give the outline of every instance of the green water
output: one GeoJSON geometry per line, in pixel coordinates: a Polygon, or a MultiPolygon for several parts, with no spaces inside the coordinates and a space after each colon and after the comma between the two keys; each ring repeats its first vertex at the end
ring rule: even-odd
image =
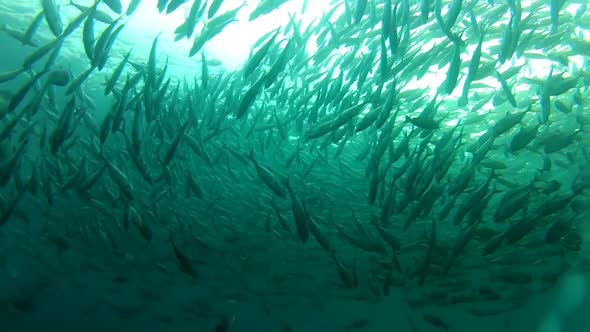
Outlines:
{"type": "Polygon", "coordinates": [[[585,331],[587,325],[590,217],[587,188],[590,183],[588,157],[590,18],[584,1],[319,1],[156,1],[142,0],[133,12],[128,1],[78,2],[76,6],[53,0],[15,2],[2,0],[0,87],[0,331],[75,330],[246,331],[585,331]]]}

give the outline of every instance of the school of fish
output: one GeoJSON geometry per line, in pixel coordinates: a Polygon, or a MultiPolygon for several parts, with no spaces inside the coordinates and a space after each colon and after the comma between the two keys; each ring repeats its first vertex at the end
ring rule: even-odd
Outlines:
{"type": "MultiPolygon", "coordinates": [[[[207,44],[236,21],[237,13],[248,10],[250,22],[272,14],[287,1],[261,0],[255,5],[229,5],[222,0],[103,0],[57,4],[56,0],[41,0],[26,26],[2,25],[1,32],[22,44],[22,65],[0,73],[0,249],[5,257],[17,252],[39,263],[50,277],[76,280],[76,270],[90,271],[113,284],[114,292],[133,283],[152,290],[142,298],[142,308],[156,306],[162,295],[152,294],[169,283],[214,289],[218,302],[257,298],[274,309],[294,298],[316,304],[328,297],[378,302],[398,290],[410,308],[457,306],[476,316],[493,316],[525,306],[532,296],[549,291],[567,271],[589,271],[590,209],[589,125],[590,121],[590,13],[585,0],[335,0],[311,24],[302,24],[308,0],[281,25],[261,35],[240,70],[225,70],[206,56],[207,44]],[[184,9],[186,14],[172,39],[192,42],[185,61],[200,62],[200,70],[179,76],[169,72],[167,51],[158,45],[161,35],[145,37],[153,41],[145,62],[134,57],[139,49],[121,49],[118,38],[129,19],[140,6],[156,6],[162,16],[184,9]],[[83,72],[69,71],[65,44],[83,49],[83,72]],[[89,78],[105,77],[104,84],[90,93],[89,78]],[[536,67],[546,63],[546,72],[536,67]]],[[[438,330],[453,330],[448,321],[425,310],[421,320],[438,330]]],[[[213,330],[229,331],[240,322],[225,314],[213,330]]],[[[198,303],[202,317],[219,317],[212,304],[198,303]]],[[[1,308],[29,308],[10,298],[2,300],[1,308]]],[[[361,319],[349,323],[348,329],[361,329],[371,322],[361,319]]],[[[136,311],[111,305],[124,318],[136,311]]],[[[161,313],[161,320],[173,325],[176,315],[161,313]]],[[[289,322],[281,320],[281,330],[290,331],[289,322]]]]}

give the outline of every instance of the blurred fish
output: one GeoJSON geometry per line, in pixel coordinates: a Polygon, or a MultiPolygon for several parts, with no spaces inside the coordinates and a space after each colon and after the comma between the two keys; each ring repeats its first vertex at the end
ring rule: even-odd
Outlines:
{"type": "Polygon", "coordinates": [[[423,317],[424,321],[435,327],[436,327],[445,331],[449,331],[449,325],[442,320],[439,316],[432,314],[428,313],[423,315],[423,317]]]}
{"type": "MultiPolygon", "coordinates": [[[[113,20],[109,15],[104,12],[100,10],[96,9],[96,6],[89,7],[87,6],[83,6],[76,3],[72,0],[70,0],[70,5],[75,7],[81,12],[86,12],[92,8],[93,12],[93,18],[100,22],[107,24],[112,24],[113,20]]],[[[107,3],[107,1],[104,2],[107,3]]]]}
{"type": "Polygon", "coordinates": [[[122,12],[122,5],[120,0],[103,0],[104,3],[113,11],[118,14],[121,14],[122,12]]]}
{"type": "Polygon", "coordinates": [[[26,70],[22,68],[16,70],[0,73],[0,83],[4,83],[12,80],[16,78],[20,75],[26,70]]]}
{"type": "Polygon", "coordinates": [[[308,217],[303,205],[301,201],[295,191],[291,187],[288,179],[286,183],[287,190],[291,199],[292,211],[296,226],[297,232],[299,238],[302,242],[306,242],[309,236],[308,217]]]}
{"type": "Polygon", "coordinates": [[[130,2],[127,8],[127,10],[125,14],[128,16],[131,16],[136,10],[140,4],[142,0],[130,0],[130,2]]]}
{"type": "Polygon", "coordinates": [[[261,0],[257,5],[257,6],[254,10],[250,15],[249,17],[249,21],[252,21],[261,16],[264,15],[268,14],[278,8],[288,0],[261,0]]]}
{"type": "Polygon", "coordinates": [[[59,37],[62,33],[64,28],[63,23],[60,12],[60,10],[55,0],[43,0],[41,1],[43,8],[44,16],[49,27],[51,31],[55,37],[59,37]]]}
{"type": "Polygon", "coordinates": [[[216,325],[214,331],[217,332],[227,332],[230,330],[230,326],[232,325],[235,320],[235,316],[232,315],[231,318],[227,315],[224,315],[221,319],[216,325]]]}
{"type": "Polygon", "coordinates": [[[286,198],[287,191],[283,185],[279,181],[276,175],[274,175],[272,171],[258,163],[259,162],[255,159],[253,147],[250,152],[249,157],[256,169],[257,173],[259,177],[267,187],[273,191],[277,196],[282,198],[286,198]]]}
{"type": "MultiPolygon", "coordinates": [[[[177,246],[173,238],[172,232],[169,234],[169,240],[172,246],[176,260],[176,263],[181,272],[185,273],[192,278],[197,278],[197,274],[192,264],[189,259],[177,246]]],[[[222,326],[222,328],[229,328],[229,326],[222,326]]],[[[225,330],[220,330],[223,331],[225,330]]]]}

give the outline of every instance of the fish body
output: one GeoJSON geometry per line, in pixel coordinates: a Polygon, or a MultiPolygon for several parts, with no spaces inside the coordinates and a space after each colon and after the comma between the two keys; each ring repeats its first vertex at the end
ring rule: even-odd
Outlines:
{"type": "Polygon", "coordinates": [[[513,136],[510,141],[509,146],[509,151],[514,153],[524,148],[531,142],[536,138],[538,130],[540,126],[540,123],[534,126],[523,127],[515,134],[513,136]]]}
{"type": "Polygon", "coordinates": [[[58,37],[62,34],[64,27],[59,8],[55,0],[43,0],[41,1],[44,13],[44,16],[49,27],[54,36],[58,37]]]}
{"type": "Polygon", "coordinates": [[[481,32],[477,46],[471,58],[469,65],[468,74],[464,83],[461,97],[458,100],[458,106],[463,106],[467,105],[467,100],[470,86],[473,81],[476,80],[477,75],[480,64],[480,62],[482,51],[482,47],[484,39],[485,34],[481,32]]]}
{"type": "Polygon", "coordinates": [[[189,0],[171,0],[168,5],[166,9],[166,14],[169,14],[173,12],[189,0]]]}
{"type": "Polygon", "coordinates": [[[424,321],[437,328],[441,329],[445,331],[449,331],[450,328],[448,324],[444,321],[439,316],[432,314],[427,313],[423,315],[423,317],[424,321]]]}
{"type": "MultiPolygon", "coordinates": [[[[460,60],[461,49],[459,45],[455,45],[452,54],[451,61],[444,84],[444,92],[447,94],[451,94],[455,88],[457,84],[460,69],[461,65],[461,58],[460,60]]],[[[462,0],[457,0],[460,1],[462,0]]]]}
{"type": "Polygon", "coordinates": [[[40,11],[33,19],[27,29],[23,34],[22,38],[24,42],[23,44],[25,44],[30,45],[36,47],[35,45],[31,45],[33,43],[33,37],[34,35],[37,31],[40,25],[44,18],[44,11],[40,11]]]}
{"type": "Polygon", "coordinates": [[[266,55],[273,44],[277,36],[280,31],[278,28],[275,33],[269,38],[267,42],[262,45],[249,59],[244,67],[243,72],[245,77],[249,77],[254,71],[258,67],[262,60],[266,55]]]}
{"type": "Polygon", "coordinates": [[[303,205],[299,198],[295,192],[291,187],[288,180],[286,183],[287,188],[291,201],[293,216],[295,221],[297,232],[299,238],[302,242],[306,242],[309,238],[309,234],[308,217],[303,205]]]}
{"type": "Polygon", "coordinates": [[[93,12],[94,19],[95,19],[100,22],[107,24],[111,24],[113,21],[112,17],[106,13],[100,10],[96,10],[96,6],[91,6],[91,7],[80,5],[76,3],[72,0],[70,0],[70,5],[75,7],[81,12],[85,12],[93,8],[94,14],[93,12]]]}
{"type": "Polygon", "coordinates": [[[192,122],[192,118],[188,118],[184,123],[181,128],[177,131],[175,136],[173,140],[166,151],[165,155],[161,162],[161,166],[164,167],[168,166],[174,156],[179,145],[188,127],[192,122]]]}
{"type": "Polygon", "coordinates": [[[273,11],[286,2],[288,1],[286,0],[263,0],[259,2],[257,6],[254,10],[250,15],[249,17],[249,21],[252,21],[259,17],[263,15],[265,15],[273,11]]]}
{"type": "Polygon", "coordinates": [[[526,114],[531,109],[529,105],[529,108],[525,111],[510,113],[507,114],[496,122],[493,127],[493,136],[497,137],[508,131],[521,122],[526,114]]]}
{"type": "Polygon", "coordinates": [[[22,74],[25,70],[23,69],[19,69],[15,70],[6,72],[0,73],[0,83],[4,83],[12,80],[16,78],[22,74]]]}
{"type": "Polygon", "coordinates": [[[249,157],[256,169],[257,173],[259,177],[267,187],[273,191],[278,197],[282,198],[286,198],[287,191],[283,185],[278,181],[277,176],[273,174],[273,172],[264,166],[259,163],[255,158],[253,149],[251,149],[249,157]]]}
{"type": "Polygon", "coordinates": [[[107,95],[112,92],[113,89],[118,79],[121,75],[124,69],[124,68],[128,61],[131,53],[131,51],[129,51],[124,57],[122,60],[117,66],[113,72],[113,73],[106,82],[104,94],[107,95]]]}
{"type": "Polygon", "coordinates": [[[503,90],[507,98],[511,105],[515,108],[517,108],[517,103],[515,98],[512,92],[510,87],[502,75],[497,71],[496,70],[496,75],[501,84],[503,90]]]}
{"type": "Polygon", "coordinates": [[[142,0],[131,0],[127,8],[126,14],[127,16],[131,16],[134,13],[141,3],[142,0]]]}
{"type": "Polygon", "coordinates": [[[192,278],[197,278],[197,274],[195,269],[194,269],[193,265],[188,257],[177,245],[173,238],[172,233],[170,233],[169,240],[173,249],[174,255],[176,259],[176,263],[181,272],[185,273],[192,278]]]}
{"type": "Polygon", "coordinates": [[[122,12],[122,5],[120,0],[103,0],[104,3],[114,12],[118,14],[121,14],[122,12]]]}

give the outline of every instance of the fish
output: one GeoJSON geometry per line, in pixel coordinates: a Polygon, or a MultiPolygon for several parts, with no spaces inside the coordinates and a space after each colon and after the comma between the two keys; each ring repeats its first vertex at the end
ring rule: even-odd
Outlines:
{"type": "Polygon", "coordinates": [[[280,321],[281,327],[281,331],[284,332],[292,332],[292,330],[290,326],[287,321],[283,320],[280,321]]]}
{"type": "Polygon", "coordinates": [[[174,240],[172,233],[170,232],[169,236],[169,240],[173,249],[174,255],[176,259],[176,263],[180,271],[184,273],[190,277],[196,279],[198,275],[192,264],[190,260],[186,255],[177,245],[174,240]]]}
{"type": "Polygon", "coordinates": [[[54,131],[50,135],[49,141],[50,147],[51,152],[55,155],[65,142],[68,137],[69,137],[71,132],[75,129],[77,121],[75,121],[75,106],[76,100],[73,98],[71,98],[65,108],[58,120],[58,124],[54,131]]]}
{"type": "Polygon", "coordinates": [[[105,86],[104,94],[107,95],[112,92],[115,85],[118,79],[121,75],[124,69],[126,64],[128,63],[130,55],[131,55],[131,49],[123,58],[119,64],[117,66],[110,77],[109,78],[106,83],[105,86]]]}
{"type": "Polygon", "coordinates": [[[14,111],[21,104],[25,97],[33,87],[47,72],[47,69],[39,72],[33,76],[13,94],[7,106],[5,115],[6,115],[14,111]]]}
{"type": "Polygon", "coordinates": [[[329,119],[324,120],[315,125],[311,127],[305,132],[304,136],[304,140],[307,141],[311,139],[316,139],[336,130],[342,126],[351,119],[360,113],[366,104],[358,104],[350,107],[342,111],[336,115],[329,119]]]}
{"type": "Polygon", "coordinates": [[[256,8],[251,13],[248,20],[252,21],[259,17],[263,15],[266,15],[270,13],[278,8],[286,2],[288,1],[286,0],[263,0],[258,3],[256,8]]]}
{"type": "Polygon", "coordinates": [[[192,2],[193,3],[186,19],[181,25],[176,28],[175,32],[176,36],[175,41],[177,41],[184,37],[189,38],[191,37],[199,20],[201,7],[201,1],[197,0],[192,2]]]}
{"type": "Polygon", "coordinates": [[[55,37],[59,37],[62,34],[64,27],[59,8],[55,0],[41,0],[42,5],[45,19],[51,31],[55,37]]]}
{"type": "Polygon", "coordinates": [[[201,187],[197,182],[193,175],[192,175],[190,171],[186,171],[186,196],[188,197],[191,191],[194,195],[196,195],[199,199],[203,199],[204,195],[204,193],[201,187]]]}
{"type": "Polygon", "coordinates": [[[366,318],[360,318],[352,321],[344,326],[347,329],[359,329],[364,328],[369,325],[370,321],[366,318]]]}
{"type": "Polygon", "coordinates": [[[61,36],[44,45],[39,47],[32,53],[28,56],[24,58],[22,69],[24,70],[28,70],[38,61],[46,55],[51,51],[59,47],[63,42],[63,38],[61,36]]]}
{"type": "Polygon", "coordinates": [[[168,6],[168,2],[171,0],[158,0],[157,3],[157,8],[159,13],[163,13],[167,6],[168,6]]]}
{"type": "Polygon", "coordinates": [[[108,48],[109,40],[117,27],[119,20],[115,20],[106,27],[95,42],[93,47],[94,51],[92,57],[92,67],[98,67],[100,63],[107,57],[108,53],[108,48]]]}
{"type": "Polygon", "coordinates": [[[252,84],[246,92],[241,98],[237,108],[236,119],[244,118],[248,112],[249,109],[254,102],[256,98],[261,92],[265,83],[265,81],[262,77],[252,84]]]}
{"type": "Polygon", "coordinates": [[[501,222],[511,217],[527,205],[531,192],[534,188],[533,184],[528,184],[528,185],[515,188],[508,191],[503,195],[493,217],[494,222],[501,222]]]}
{"type": "Polygon", "coordinates": [[[189,57],[193,56],[201,50],[205,43],[213,38],[223,31],[227,26],[236,21],[235,17],[237,13],[246,3],[242,3],[241,5],[231,10],[229,10],[224,13],[212,18],[201,32],[199,35],[195,36],[192,47],[189,52],[189,57]]]}
{"type": "Polygon", "coordinates": [[[422,317],[424,321],[437,328],[441,329],[445,331],[449,331],[450,328],[449,325],[438,316],[434,314],[427,313],[422,316],[422,317]]]}
{"type": "Polygon", "coordinates": [[[208,19],[212,19],[215,15],[223,3],[223,0],[213,0],[208,9],[207,13],[207,17],[208,19]]]}
{"type": "Polygon", "coordinates": [[[502,75],[496,70],[496,76],[501,84],[503,90],[508,100],[513,107],[515,108],[519,107],[517,105],[516,99],[512,93],[511,89],[506,81],[502,75]]]}
{"type": "Polygon", "coordinates": [[[15,212],[17,206],[22,198],[24,191],[22,190],[17,193],[17,195],[12,201],[7,204],[7,207],[4,207],[2,212],[0,215],[0,226],[4,225],[9,221],[11,217],[15,212]]]}
{"type": "Polygon", "coordinates": [[[189,117],[183,124],[181,128],[177,131],[175,136],[170,145],[166,151],[162,160],[161,161],[161,165],[163,169],[168,166],[172,160],[181,141],[187,129],[193,122],[193,118],[189,117]]]}
{"type": "Polygon", "coordinates": [[[556,0],[551,0],[550,3],[550,14],[551,26],[551,30],[554,34],[556,32],[559,25],[559,13],[564,2],[556,0]]]}
{"type": "Polygon", "coordinates": [[[433,130],[440,128],[440,126],[439,122],[434,120],[433,118],[425,117],[418,117],[412,118],[408,116],[406,116],[406,121],[411,123],[417,127],[422,129],[426,129],[433,130]]]}
{"type": "Polygon", "coordinates": [[[114,181],[118,186],[122,193],[128,201],[134,200],[134,192],[133,187],[127,176],[123,172],[122,170],[110,161],[105,157],[104,153],[101,154],[102,159],[114,181]]]}
{"type": "Polygon", "coordinates": [[[306,210],[307,217],[308,215],[307,224],[309,231],[316,240],[320,245],[320,246],[328,252],[331,253],[334,249],[331,243],[325,235],[321,230],[316,221],[311,217],[307,211],[306,210]]]}
{"type": "Polygon", "coordinates": [[[432,258],[435,248],[437,241],[437,236],[436,223],[435,219],[432,219],[431,224],[431,232],[429,241],[428,250],[424,259],[424,261],[419,271],[420,278],[418,282],[419,286],[423,285],[427,277],[430,273],[432,258]]]}
{"type": "Polygon", "coordinates": [[[45,16],[45,14],[44,10],[42,10],[37,13],[23,34],[22,37],[23,44],[29,45],[35,47],[37,47],[36,43],[33,40],[33,38],[40,26],[45,16]]]}
{"type": "Polygon", "coordinates": [[[559,131],[551,133],[547,135],[542,138],[540,143],[543,147],[544,154],[549,154],[557,152],[573,144],[576,139],[581,132],[579,129],[570,133],[560,132],[559,131]]]}
{"type": "Polygon", "coordinates": [[[103,0],[104,3],[114,12],[118,14],[121,14],[122,12],[122,5],[120,0],[103,0]]]}
{"type": "Polygon", "coordinates": [[[84,23],[83,28],[83,33],[82,37],[84,49],[88,59],[92,62],[94,58],[95,42],[94,23],[95,21],[94,14],[96,10],[96,6],[92,6],[90,10],[87,18],[84,23]]]}
{"type": "Polygon", "coordinates": [[[277,196],[286,200],[287,190],[283,184],[279,181],[277,176],[269,169],[258,162],[255,157],[253,147],[250,151],[249,158],[254,165],[256,169],[258,176],[269,189],[277,196]]]}
{"type": "Polygon", "coordinates": [[[526,147],[530,143],[537,137],[538,130],[541,124],[540,121],[537,125],[533,126],[525,127],[521,127],[521,129],[515,134],[512,137],[509,144],[509,151],[514,153],[526,147]]]}
{"type": "Polygon", "coordinates": [[[268,52],[270,48],[273,44],[280,31],[278,28],[265,43],[255,52],[252,55],[247,62],[243,69],[244,77],[249,77],[259,65],[268,52]]]}
{"type": "Polygon", "coordinates": [[[551,108],[551,96],[558,96],[576,87],[578,83],[578,77],[565,77],[562,75],[553,75],[553,67],[545,81],[542,85],[539,95],[541,107],[541,114],[540,118],[543,124],[549,121],[549,119],[551,108]]]}
{"type": "Polygon", "coordinates": [[[142,0],[130,0],[130,1],[125,14],[128,16],[131,16],[137,9],[141,3],[142,0]]]}
{"type": "Polygon", "coordinates": [[[76,7],[79,11],[83,13],[89,11],[87,10],[92,10],[93,12],[93,18],[98,21],[107,24],[111,24],[113,21],[112,17],[106,13],[100,10],[96,9],[96,6],[89,7],[87,6],[80,5],[76,3],[72,0],[70,0],[70,5],[76,7]]]}
{"type": "Polygon", "coordinates": [[[569,233],[573,226],[573,219],[559,219],[554,222],[547,230],[545,234],[545,242],[550,243],[557,243],[564,237],[569,233]]]}
{"type": "MultiPolygon", "coordinates": [[[[444,83],[444,92],[450,95],[455,88],[457,84],[460,69],[461,65],[461,60],[460,58],[461,50],[459,45],[455,45],[452,53],[450,65],[448,70],[446,79],[444,83]]],[[[462,0],[456,0],[453,2],[460,1],[462,0]]]]}
{"type": "Polygon", "coordinates": [[[124,23],[117,26],[112,33],[109,29],[109,34],[105,44],[99,43],[105,39],[101,39],[101,37],[107,37],[108,36],[103,36],[104,32],[99,37],[95,45],[95,52],[93,57],[93,61],[92,65],[97,67],[100,72],[106,64],[109,54],[118,36],[126,25],[124,23]]]}
{"type": "Polygon", "coordinates": [[[470,87],[472,82],[476,80],[477,74],[479,69],[483,42],[485,37],[485,33],[480,33],[478,43],[469,63],[468,74],[463,85],[462,96],[458,99],[457,104],[459,106],[463,106],[467,105],[468,100],[467,100],[470,87]]]}
{"type": "Polygon", "coordinates": [[[57,86],[61,86],[62,87],[67,85],[70,81],[70,76],[69,72],[62,70],[53,70],[47,74],[48,79],[47,77],[49,83],[57,86]]]}
{"type": "Polygon", "coordinates": [[[95,68],[96,67],[92,66],[89,68],[77,77],[70,81],[70,82],[67,88],[66,93],[68,95],[73,93],[78,89],[79,89],[84,81],[91,75],[95,68]]]}
{"type": "Polygon", "coordinates": [[[0,30],[5,32],[5,33],[21,43],[23,45],[25,45],[33,47],[38,47],[38,44],[29,37],[26,36],[25,33],[12,29],[5,24],[1,24],[3,25],[0,25],[0,30]]]}
{"type": "Polygon", "coordinates": [[[295,191],[291,187],[288,178],[286,184],[289,195],[291,201],[293,217],[294,217],[297,233],[299,238],[302,242],[306,242],[308,240],[309,236],[308,216],[302,203],[295,191]]]}
{"type": "Polygon", "coordinates": [[[230,327],[233,323],[236,317],[232,315],[231,318],[227,315],[224,315],[216,325],[214,331],[215,332],[226,332],[230,331],[230,327]]]}
{"type": "Polygon", "coordinates": [[[24,68],[20,68],[20,69],[0,73],[0,83],[4,83],[13,80],[18,77],[23,73],[25,72],[25,69],[24,68]]]}
{"type": "Polygon", "coordinates": [[[523,120],[524,117],[531,109],[530,105],[527,109],[528,110],[512,113],[508,113],[494,124],[492,131],[494,136],[497,137],[505,133],[511,129],[523,120]]]}
{"type": "MultiPolygon", "coordinates": [[[[0,187],[4,187],[8,182],[11,178],[14,173],[16,165],[22,157],[26,150],[28,141],[26,140],[19,144],[15,152],[8,156],[0,165],[0,170],[2,171],[0,174],[0,187]]],[[[9,214],[10,210],[15,208],[10,208],[2,214],[5,219],[4,223],[8,221],[9,214]]]]}
{"type": "Polygon", "coordinates": [[[352,274],[340,261],[337,257],[335,252],[333,250],[331,254],[332,259],[336,265],[339,276],[341,280],[345,287],[350,289],[358,287],[357,282],[357,281],[352,274]]]}
{"type": "Polygon", "coordinates": [[[166,9],[166,14],[169,14],[173,12],[188,1],[189,0],[171,0],[168,5],[166,9]]]}

